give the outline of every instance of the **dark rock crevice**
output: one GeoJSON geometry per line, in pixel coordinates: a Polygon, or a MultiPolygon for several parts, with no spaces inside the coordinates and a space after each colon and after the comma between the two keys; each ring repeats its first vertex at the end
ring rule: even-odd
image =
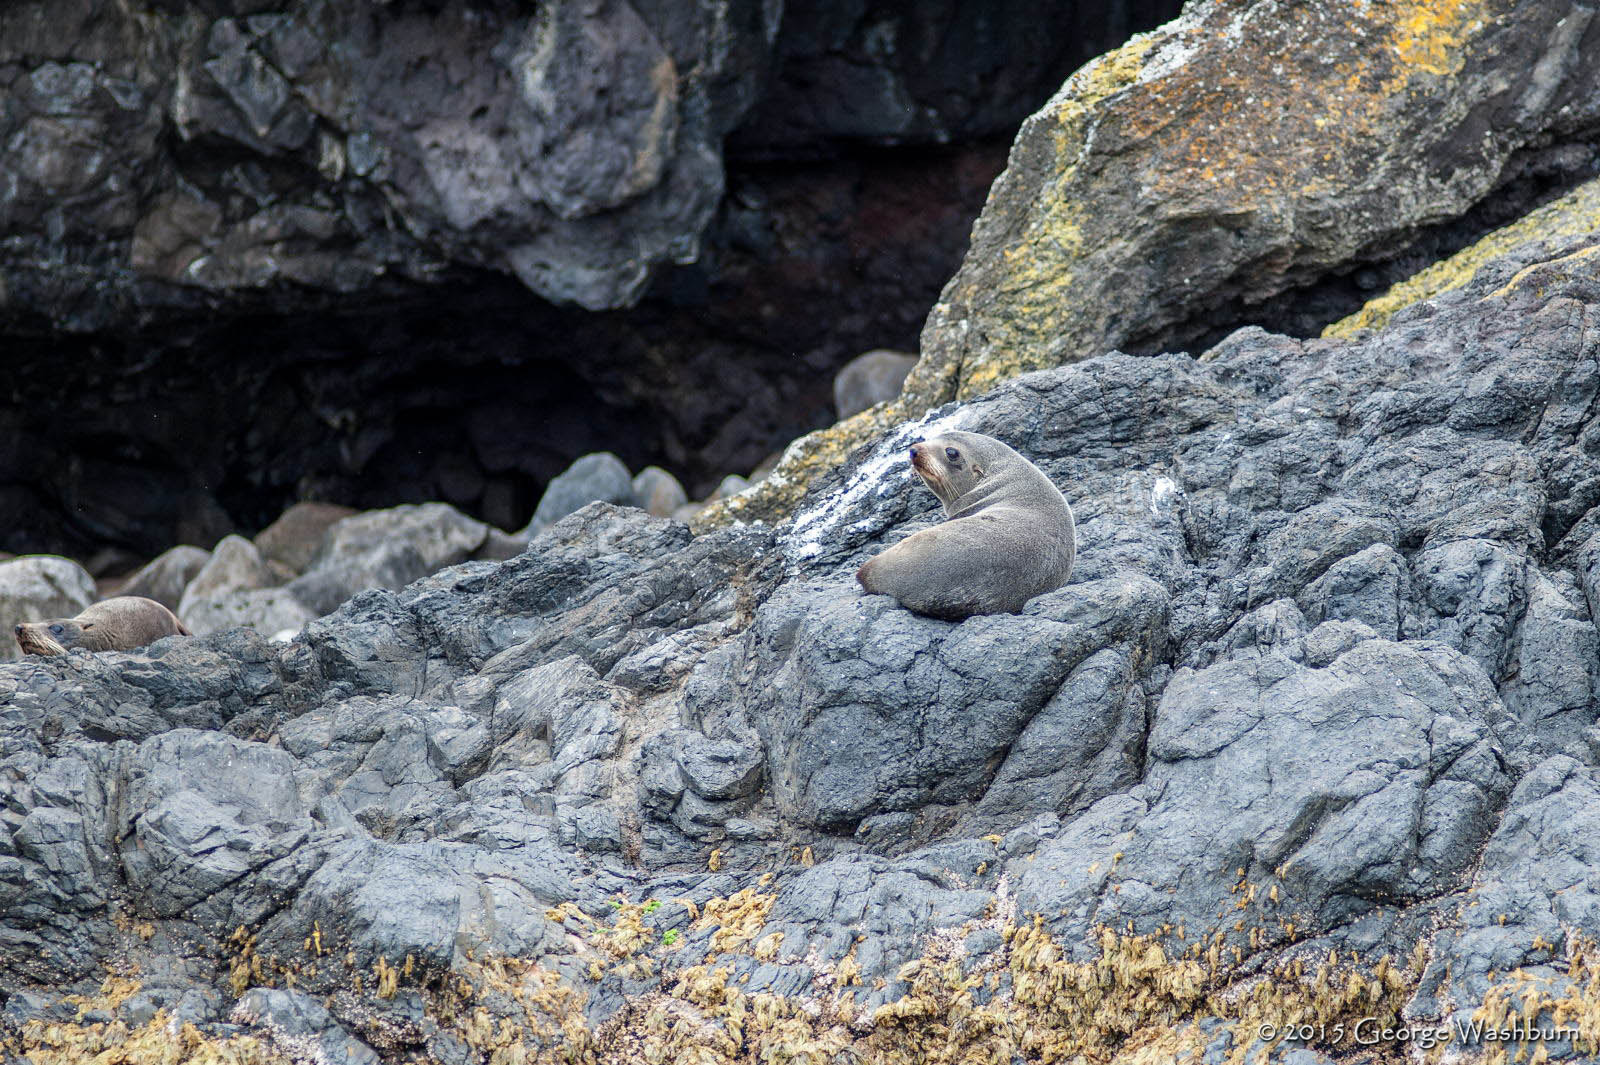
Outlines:
{"type": "MultiPolygon", "coordinates": [[[[1535,209],[1563,195],[1600,174],[1600,129],[1589,129],[1572,139],[1514,154],[1504,168],[1501,185],[1460,215],[1432,225],[1420,226],[1408,235],[1385,237],[1332,270],[1320,270],[1292,280],[1284,289],[1263,300],[1229,299],[1207,306],[1198,301],[1189,317],[1179,323],[1135,334],[1124,347],[1129,353],[1142,354],[1184,350],[1198,353],[1213,347],[1238,328],[1256,325],[1274,333],[1301,338],[1316,337],[1329,325],[1355,313],[1388,288],[1449,257],[1535,209]]],[[[1242,283],[1232,288],[1246,290],[1251,287],[1242,283]]]]}

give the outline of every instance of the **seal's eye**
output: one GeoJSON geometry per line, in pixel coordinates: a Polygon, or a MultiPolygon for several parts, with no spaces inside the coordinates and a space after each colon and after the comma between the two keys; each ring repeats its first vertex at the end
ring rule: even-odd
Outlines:
{"type": "Polygon", "coordinates": [[[945,452],[948,459],[953,462],[959,460],[960,456],[959,450],[953,447],[946,447],[945,452]]]}
{"type": "Polygon", "coordinates": [[[60,635],[63,631],[63,627],[59,624],[53,624],[48,627],[53,635],[60,635]]]}

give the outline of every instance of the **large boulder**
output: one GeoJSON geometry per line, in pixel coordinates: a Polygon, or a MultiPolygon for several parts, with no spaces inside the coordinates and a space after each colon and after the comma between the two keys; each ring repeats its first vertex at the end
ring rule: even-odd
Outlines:
{"type": "Polygon", "coordinates": [[[290,506],[274,521],[254,537],[253,542],[265,559],[282,564],[298,575],[310,566],[330,528],[344,519],[358,513],[354,509],[336,504],[311,501],[303,501],[290,506]]]}
{"type": "Polygon", "coordinates": [[[599,452],[581,456],[549,483],[535,510],[533,517],[520,535],[531,536],[589,503],[598,501],[615,504],[633,504],[636,498],[632,475],[625,464],[611,452],[599,452]]]}
{"type": "Polygon", "coordinates": [[[116,588],[116,594],[151,598],[177,613],[185,591],[211,560],[212,552],[190,545],[181,545],[164,552],[132,574],[116,588]]]}
{"type": "Polygon", "coordinates": [[[305,572],[285,587],[315,616],[330,612],[347,599],[361,591],[371,589],[394,589],[468,558],[486,542],[489,527],[440,502],[365,512],[342,520],[330,527],[305,572]]]}

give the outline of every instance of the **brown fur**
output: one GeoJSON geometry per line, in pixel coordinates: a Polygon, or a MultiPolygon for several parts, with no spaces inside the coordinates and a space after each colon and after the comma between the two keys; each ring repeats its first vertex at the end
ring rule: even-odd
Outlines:
{"type": "Polygon", "coordinates": [[[857,579],[868,594],[889,594],[911,611],[954,621],[977,614],[1019,612],[1029,599],[1061,587],[1069,577],[1075,556],[1075,524],[1068,501],[1042,471],[1001,441],[977,433],[953,432],[912,446],[911,466],[943,503],[948,521],[917,533],[868,561],[857,571],[857,579]]]}
{"type": "Polygon", "coordinates": [[[19,646],[25,654],[62,655],[78,647],[92,652],[112,650],[124,651],[140,648],[166,636],[191,634],[168,608],[151,599],[133,596],[111,598],[92,605],[75,617],[19,624],[14,631],[19,646]]]}

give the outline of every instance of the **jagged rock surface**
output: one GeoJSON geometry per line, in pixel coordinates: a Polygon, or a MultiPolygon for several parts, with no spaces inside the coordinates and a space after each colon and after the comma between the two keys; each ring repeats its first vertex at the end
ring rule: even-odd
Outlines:
{"type": "MultiPolygon", "coordinates": [[[[1118,351],[1168,352],[1254,322],[1303,336],[1354,310],[1388,279],[1397,280],[1524,211],[1546,190],[1593,177],[1600,124],[1600,19],[1581,0],[1468,0],[1427,6],[1259,3],[1189,3],[1181,17],[1086,64],[1024,126],[973,230],[971,248],[925,320],[918,363],[906,380],[894,419],[917,417],[942,403],[978,395],[1016,374],[1118,351]]],[[[775,518],[792,515],[801,490],[886,425],[884,417],[864,416],[820,432],[792,451],[773,482],[705,520],[775,518]]]]}
{"type": "MultiPolygon", "coordinates": [[[[344,1005],[302,1022],[326,1039],[364,1039],[352,1017],[389,1016],[384,1055],[454,1046],[434,976],[509,955],[584,993],[574,1006],[591,1029],[620,1024],[711,957],[744,994],[826,998],[849,983],[858,1006],[893,1005],[922,985],[910,960],[954,942],[966,971],[1032,949],[1031,914],[1072,962],[1108,949],[1103,927],[1155,938],[1175,958],[1197,943],[1213,950],[1215,980],[1334,952],[1368,966],[1434,944],[1400,999],[1425,1019],[1470,1014],[1514,970],[1556,978],[1569,943],[1600,936],[1586,881],[1597,787],[1595,605],[1600,600],[1599,287],[1586,265],[1600,237],[1524,246],[1457,290],[1400,312],[1385,332],[1307,342],[1244,329],[1202,358],[1106,356],[1020,379],[895,430],[817,489],[794,522],[693,535],[680,523],[597,502],[556,523],[513,560],[464,562],[397,591],[364,592],[281,649],[242,631],[164,644],[152,653],[68,657],[0,668],[0,985],[59,989],[94,980],[112,957],[139,957],[172,988],[228,992],[227,969],[205,945],[232,952],[236,990],[283,981],[344,1005]],[[940,623],[861,595],[850,574],[872,552],[937,518],[937,501],[909,475],[903,449],[915,437],[953,426],[1003,436],[1061,483],[1078,514],[1081,558],[1071,584],[1009,615],[940,623]],[[353,991],[353,978],[374,971],[406,991],[391,999],[353,991]],[[152,923],[148,940],[120,928],[117,913],[152,923]]],[[[991,988],[994,1003],[1028,999],[1022,968],[991,988]]],[[[16,1014],[46,1018],[53,999],[12,994],[16,1014]]],[[[235,1016],[299,1009],[256,992],[235,1016]]],[[[1189,999],[1177,1016],[1215,1024],[1189,999]]],[[[491,1016],[522,1008],[490,996],[491,1016]]]]}

